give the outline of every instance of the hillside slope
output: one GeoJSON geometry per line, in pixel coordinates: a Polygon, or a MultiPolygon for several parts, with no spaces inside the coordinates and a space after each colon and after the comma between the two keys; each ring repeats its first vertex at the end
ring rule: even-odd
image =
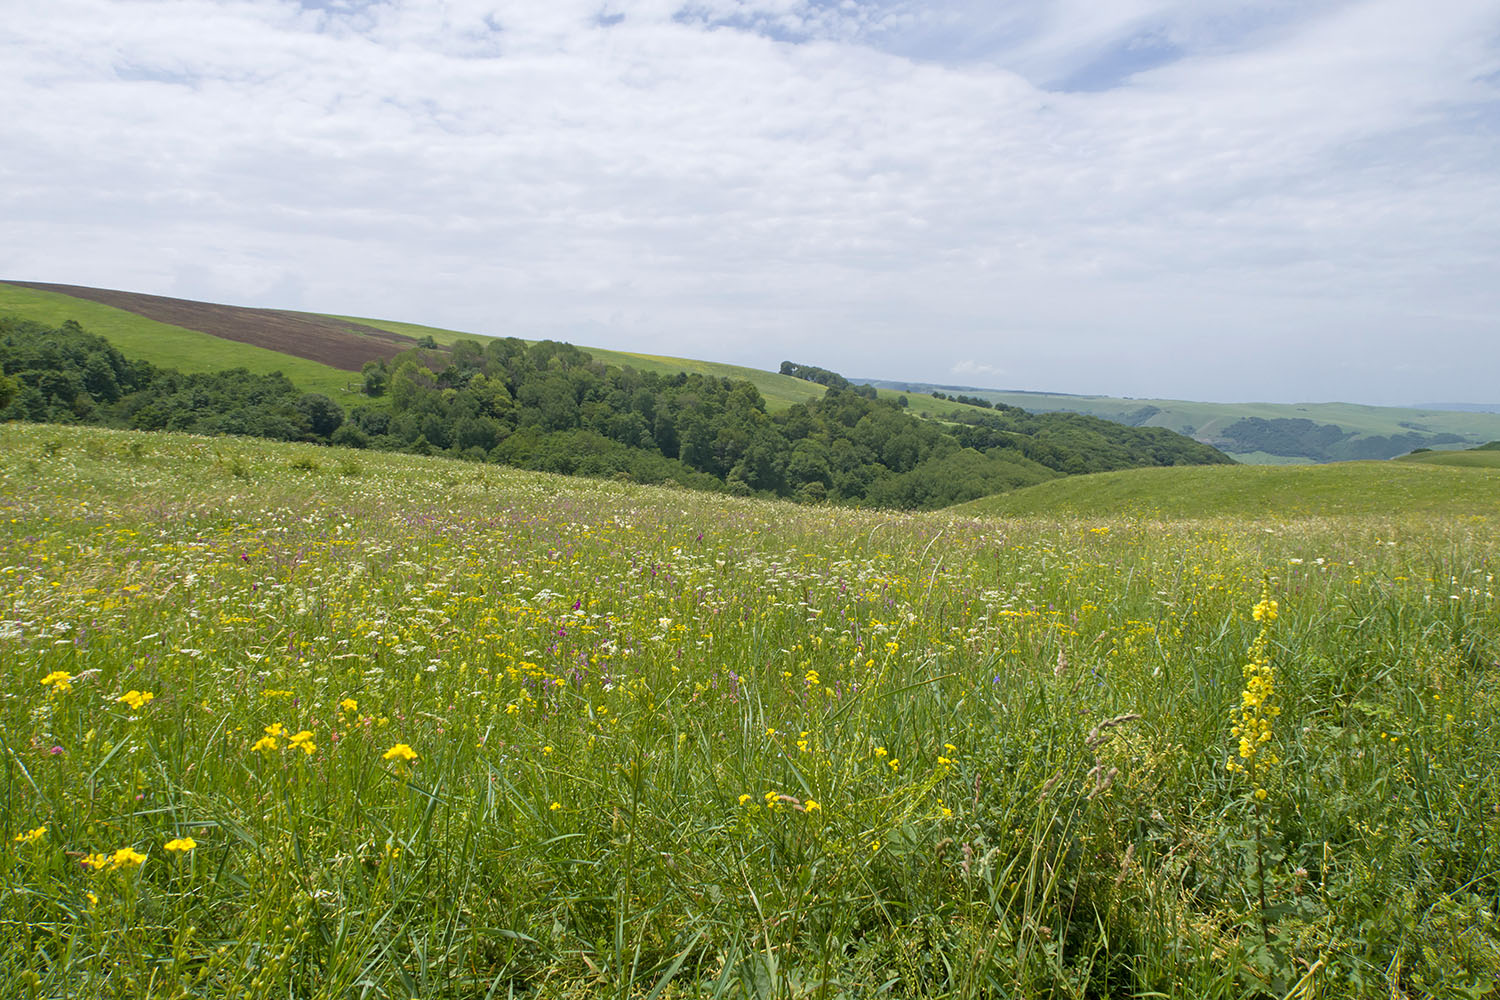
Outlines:
{"type": "Polygon", "coordinates": [[[1417,448],[1462,447],[1500,438],[1500,414],[1475,411],[1370,406],[1350,403],[1221,403],[1008,391],[862,379],[866,384],[918,393],[955,392],[1036,412],[1078,412],[1133,426],[1162,426],[1210,444],[1248,465],[1392,458],[1417,448]]]}
{"type": "Polygon", "coordinates": [[[55,328],[70,320],[103,337],[133,358],[190,373],[210,373],[238,367],[259,375],[281,372],[305,390],[319,392],[348,405],[364,398],[358,391],[358,379],[349,371],[252,344],[228,340],[196,330],[161,322],[124,309],[39,288],[0,281],[0,317],[13,316],[55,328]]]}
{"type": "Polygon", "coordinates": [[[1406,463],[1460,467],[1500,469],[1500,440],[1475,448],[1459,451],[1422,451],[1403,456],[1397,460],[1406,463]]]}
{"type": "Polygon", "coordinates": [[[947,508],[952,513],[985,516],[1069,515],[1087,517],[1126,515],[1168,519],[1232,516],[1281,520],[1340,515],[1390,515],[1425,513],[1459,516],[1500,517],[1500,474],[1491,469],[1446,467],[1415,463],[1360,462],[1307,466],[1217,466],[1133,469],[1060,479],[947,508]]]}

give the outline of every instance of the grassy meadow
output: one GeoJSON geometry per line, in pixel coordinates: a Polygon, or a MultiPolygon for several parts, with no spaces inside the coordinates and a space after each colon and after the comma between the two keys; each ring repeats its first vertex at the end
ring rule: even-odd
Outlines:
{"type": "Polygon", "coordinates": [[[1500,449],[1480,448],[1457,451],[1433,451],[1419,452],[1401,457],[1398,461],[1417,464],[1475,468],[1500,469],[1500,449]]]}
{"type": "Polygon", "coordinates": [[[1497,512],[1447,500],[1464,470],[1410,467],[1425,503],[1332,514],[891,514],[742,500],[421,458],[249,441],[11,424],[0,426],[0,724],[4,761],[0,862],[0,996],[384,998],[607,997],[1471,997],[1500,987],[1500,692],[1497,512]]]}
{"type": "MultiPolygon", "coordinates": [[[[1184,467],[1162,467],[1115,471],[1067,478],[963,503],[951,511],[982,516],[1037,516],[1051,514],[1085,517],[1129,516],[1172,519],[1220,517],[1265,518],[1278,522],[1332,516],[1388,516],[1411,515],[1500,518],[1500,479],[1493,472],[1500,464],[1492,461],[1451,462],[1440,459],[1428,462],[1351,462],[1317,465],[1184,467]]],[[[1494,452],[1431,452],[1435,456],[1484,456],[1494,452]]]]}

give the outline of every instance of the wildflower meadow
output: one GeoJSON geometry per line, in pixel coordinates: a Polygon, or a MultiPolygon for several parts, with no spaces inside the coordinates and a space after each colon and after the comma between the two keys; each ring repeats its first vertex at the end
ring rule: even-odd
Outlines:
{"type": "Polygon", "coordinates": [[[979,518],[776,503],[404,456],[222,438],[0,425],[0,925],[0,997],[492,998],[507,997],[1478,997],[1500,990],[1500,745],[1496,519],[1426,512],[1329,518],[979,518]]]}

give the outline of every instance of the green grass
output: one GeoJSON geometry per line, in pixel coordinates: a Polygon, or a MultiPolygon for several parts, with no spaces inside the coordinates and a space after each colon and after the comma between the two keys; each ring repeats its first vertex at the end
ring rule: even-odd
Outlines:
{"type": "Polygon", "coordinates": [[[1490,449],[1472,449],[1461,451],[1435,451],[1421,452],[1402,456],[1395,461],[1415,464],[1478,468],[1500,468],[1500,450],[1490,449]]]}
{"type": "Polygon", "coordinates": [[[1121,514],[1157,518],[1251,517],[1284,520],[1341,515],[1419,514],[1437,516],[1500,516],[1500,478],[1481,470],[1385,462],[1359,462],[1322,465],[1177,467],[1140,469],[1069,477],[951,507],[954,513],[999,516],[1024,516],[1051,513],[1074,516],[1111,516],[1121,514]]]}
{"type": "MultiPolygon", "coordinates": [[[[1500,846],[1493,815],[1500,798],[1500,622],[1492,573],[1500,552],[1493,521],[1435,504],[1270,524],[1261,516],[1170,523],[1121,515],[911,516],[763,503],[427,459],[242,440],[0,425],[0,923],[0,996],[567,998],[1145,996],[1186,998],[1482,996],[1500,975],[1500,846]],[[1279,710],[1252,776],[1230,772],[1247,652],[1260,634],[1274,674],[1256,702],[1279,710]],[[1250,620],[1264,584],[1281,607],[1275,621],[1250,620]]],[[[1466,482],[1476,471],[1392,465],[1406,482],[1466,482]]]]}
{"type": "Polygon", "coordinates": [[[358,391],[349,391],[360,383],[357,375],[314,362],[196,331],[154,321],[125,310],[61,294],[31,289],[0,282],[0,315],[18,316],[53,328],[72,318],[88,332],[105,337],[127,357],[190,373],[210,372],[241,367],[260,374],[281,371],[303,391],[324,393],[344,405],[366,400],[358,391]]]}

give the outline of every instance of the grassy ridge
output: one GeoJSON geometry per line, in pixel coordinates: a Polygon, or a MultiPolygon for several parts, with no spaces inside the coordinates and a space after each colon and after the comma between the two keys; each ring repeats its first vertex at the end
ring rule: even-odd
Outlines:
{"type": "Polygon", "coordinates": [[[1282,520],[1339,515],[1384,515],[1407,514],[1500,517],[1500,477],[1477,468],[1445,468],[1446,463],[1359,462],[1312,466],[1230,466],[1149,468],[1071,477],[961,504],[949,509],[955,513],[990,516],[1033,516],[1047,514],[1074,516],[1113,516],[1122,514],[1159,518],[1248,517],[1282,520]]]}
{"type": "MultiPolygon", "coordinates": [[[[757,387],[772,412],[782,410],[796,403],[822,397],[825,388],[813,383],[772,372],[735,365],[621,351],[577,345],[599,362],[621,368],[628,366],[641,370],[671,375],[681,371],[714,377],[749,381],[757,387]]],[[[439,345],[450,345],[460,338],[484,340],[485,336],[414,324],[348,316],[336,316],[340,318],[414,337],[431,336],[439,345]]]]}
{"type": "Polygon", "coordinates": [[[6,743],[0,802],[0,995],[398,997],[1156,996],[1180,998],[1440,996],[1456,982],[1483,994],[1500,974],[1494,808],[1500,808],[1500,640],[1493,524],[1456,517],[1465,507],[1314,519],[1267,533],[1261,521],[1168,524],[1118,518],[908,516],[810,508],[558,478],[438,460],[236,440],[0,425],[0,734],[6,743]],[[1251,701],[1271,713],[1265,752],[1242,774],[1231,724],[1251,701]],[[1271,664],[1250,701],[1242,693],[1247,655],[1271,664]]]}
{"type": "MultiPolygon", "coordinates": [[[[728,364],[616,350],[578,345],[597,361],[620,368],[629,367],[668,375],[680,372],[695,373],[713,377],[749,381],[756,386],[772,412],[783,410],[794,404],[822,397],[825,391],[821,385],[775,372],[728,364]]],[[[881,399],[906,398],[912,414],[925,413],[939,420],[948,420],[959,414],[983,412],[981,408],[951,401],[935,399],[928,395],[882,388],[877,390],[881,399]]],[[[415,324],[351,316],[338,315],[334,317],[414,337],[431,336],[439,345],[451,345],[457,338],[484,339],[483,335],[473,334],[415,324]]]]}
{"type": "Polygon", "coordinates": [[[1500,469],[1500,450],[1488,449],[1471,449],[1463,451],[1433,451],[1416,453],[1400,457],[1396,461],[1416,464],[1474,468],[1500,469]]]}
{"type": "Polygon", "coordinates": [[[261,375],[281,371],[304,392],[321,392],[346,406],[365,397],[349,388],[358,384],[358,376],[312,361],[191,330],[154,321],[128,311],[61,294],[31,289],[0,282],[0,315],[15,315],[53,328],[72,318],[90,332],[104,337],[128,357],[142,359],[154,365],[192,373],[242,368],[261,375]]]}
{"type": "MultiPolygon", "coordinates": [[[[1345,403],[1220,403],[1150,398],[1128,398],[1036,392],[1013,392],[973,388],[958,390],[966,394],[1038,412],[1062,411],[1083,413],[1134,425],[1164,427],[1201,440],[1212,441],[1235,422],[1248,418],[1308,420],[1318,424],[1332,424],[1357,437],[1392,437],[1414,432],[1430,434],[1452,433],[1477,444],[1500,436],[1500,414],[1393,407],[1382,407],[1345,403]]],[[[1282,464],[1290,457],[1234,452],[1233,457],[1248,464],[1282,464]]],[[[883,386],[907,385],[917,392],[933,388],[875,380],[872,384],[883,386]]]]}

